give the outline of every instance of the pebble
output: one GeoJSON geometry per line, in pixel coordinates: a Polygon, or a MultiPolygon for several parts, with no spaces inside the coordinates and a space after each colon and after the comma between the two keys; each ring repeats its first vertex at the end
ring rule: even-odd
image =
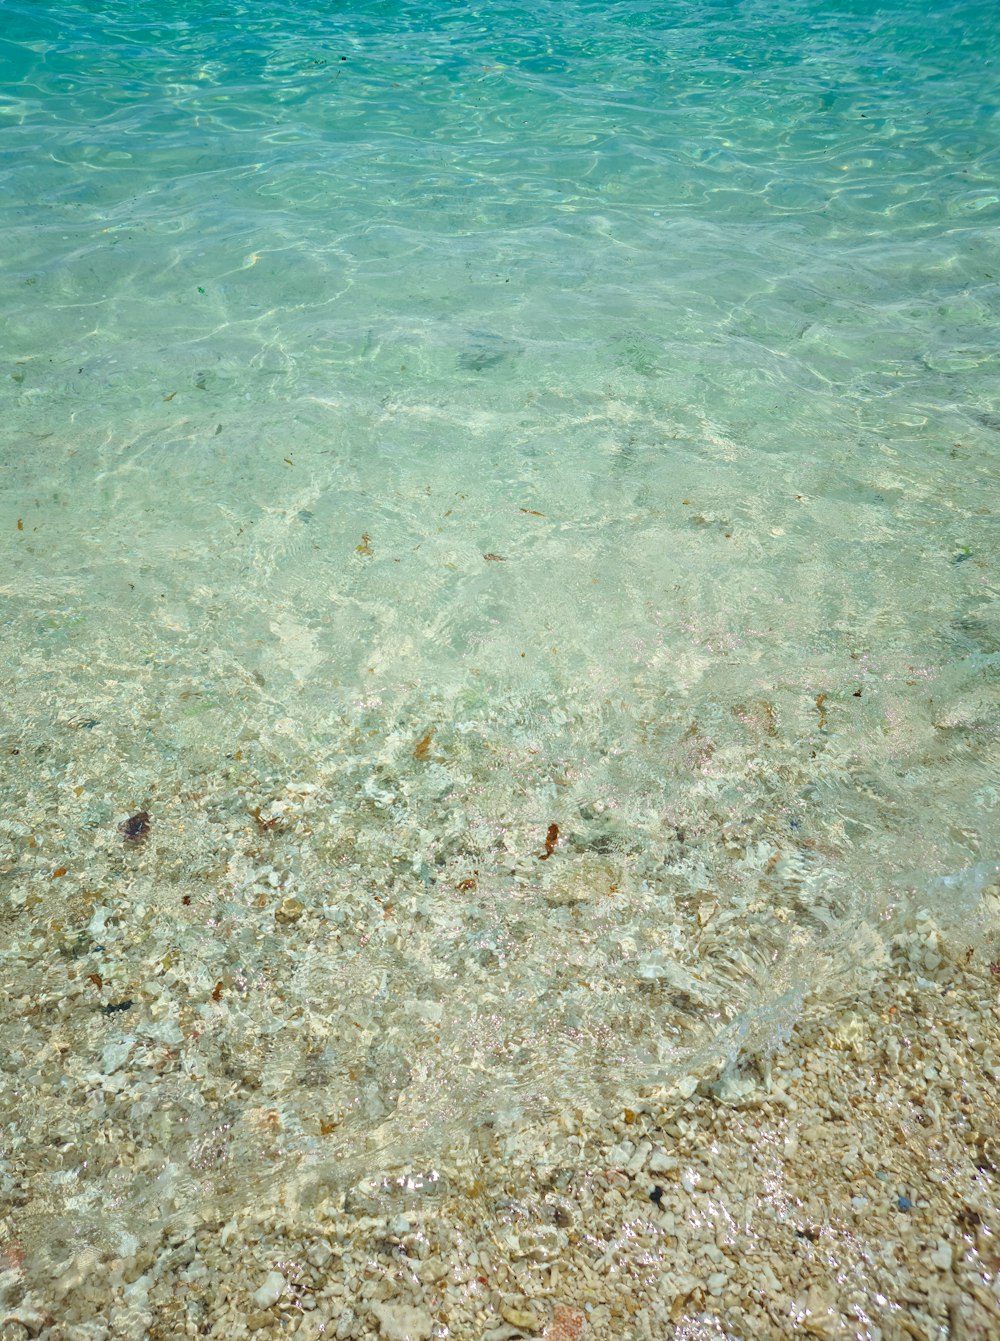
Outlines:
{"type": "Polygon", "coordinates": [[[952,1265],[952,1257],[953,1257],[951,1245],[944,1240],[939,1240],[935,1249],[930,1255],[930,1259],[934,1266],[943,1271],[949,1270],[952,1265]]]}
{"type": "Polygon", "coordinates": [[[720,1102],[727,1104],[736,1105],[750,1098],[758,1088],[757,1082],[750,1077],[732,1074],[727,1071],[718,1080],[708,1087],[709,1093],[720,1102]]]}
{"type": "Polygon", "coordinates": [[[104,1048],[101,1058],[102,1076],[108,1076],[113,1074],[125,1063],[134,1042],[134,1037],[130,1035],[123,1039],[113,1041],[104,1048]]]}
{"type": "Polygon", "coordinates": [[[378,1323],[380,1335],[391,1341],[425,1341],[430,1337],[433,1325],[433,1320],[428,1312],[421,1308],[404,1305],[386,1304],[374,1304],[372,1312],[378,1323]]]}
{"type": "Polygon", "coordinates": [[[280,1272],[271,1271],[251,1297],[258,1308],[262,1310],[271,1308],[281,1297],[285,1289],[285,1281],[280,1272]]]}
{"type": "Polygon", "coordinates": [[[297,921],[303,916],[305,909],[302,903],[292,894],[284,898],[276,911],[276,919],[281,922],[290,923],[297,921]]]}
{"type": "Polygon", "coordinates": [[[525,1303],[505,1302],[501,1305],[500,1312],[505,1321],[515,1327],[532,1332],[540,1331],[543,1322],[529,1306],[525,1303]]]}
{"type": "Polygon", "coordinates": [[[307,1260],[318,1269],[322,1270],[333,1255],[332,1249],[324,1239],[319,1239],[310,1246],[306,1254],[307,1260]]]}
{"type": "Polygon", "coordinates": [[[627,1166],[627,1171],[634,1174],[638,1174],[641,1171],[652,1148],[652,1143],[648,1141],[641,1141],[635,1151],[627,1166]]]}
{"type": "Polygon", "coordinates": [[[610,1168],[619,1169],[626,1169],[634,1153],[635,1148],[630,1141],[625,1140],[619,1144],[609,1148],[606,1159],[607,1164],[610,1168]]]}
{"type": "Polygon", "coordinates": [[[648,1161],[648,1167],[651,1173],[660,1173],[667,1172],[674,1169],[678,1166],[678,1159],[667,1155],[661,1150],[657,1150],[651,1155],[648,1161]]]}

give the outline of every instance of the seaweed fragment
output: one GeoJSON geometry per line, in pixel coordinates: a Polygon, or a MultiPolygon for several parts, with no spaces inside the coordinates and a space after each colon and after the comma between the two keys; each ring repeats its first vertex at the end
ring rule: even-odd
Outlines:
{"type": "Polygon", "coordinates": [[[559,840],[559,828],[556,823],[552,823],[548,827],[545,840],[545,853],[539,856],[539,860],[547,860],[554,852],[559,840]]]}

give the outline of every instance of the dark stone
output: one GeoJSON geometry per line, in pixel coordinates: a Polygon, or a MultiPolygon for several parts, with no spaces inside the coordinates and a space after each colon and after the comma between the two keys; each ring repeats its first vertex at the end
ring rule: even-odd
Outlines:
{"type": "Polygon", "coordinates": [[[119,825],[119,831],[127,842],[138,842],[144,839],[150,831],[150,813],[141,810],[119,825]]]}

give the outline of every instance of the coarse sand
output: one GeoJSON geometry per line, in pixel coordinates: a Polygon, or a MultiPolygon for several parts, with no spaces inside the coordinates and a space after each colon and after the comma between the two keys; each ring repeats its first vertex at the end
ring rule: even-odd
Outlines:
{"type": "Polygon", "coordinates": [[[2,1217],[1,1341],[140,1341],[188,1337],[259,1338],[497,1341],[624,1341],[631,1338],[951,1338],[980,1341],[1000,1335],[1000,1253],[997,1184],[1000,1057],[1000,970],[997,941],[951,947],[927,917],[893,939],[890,967],[874,985],[799,1023],[786,1047],[713,1078],[689,1076],[679,1087],[602,1116],[567,1112],[544,1134],[493,1133],[469,1159],[441,1168],[433,1196],[401,1176],[304,1206],[250,1199],[229,1218],[176,1220],[128,1260],[85,1246],[50,1272],[36,1270],[31,1246],[45,1231],[47,1207],[32,1198],[32,1168],[19,1167],[2,1217]]]}

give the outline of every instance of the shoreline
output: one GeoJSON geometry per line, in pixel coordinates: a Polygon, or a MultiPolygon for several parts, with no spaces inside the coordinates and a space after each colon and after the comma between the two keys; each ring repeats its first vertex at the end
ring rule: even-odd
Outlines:
{"type": "Polygon", "coordinates": [[[974,947],[949,945],[927,914],[892,940],[890,967],[869,989],[841,998],[835,1013],[799,1024],[782,1052],[722,1086],[706,1076],[687,1097],[661,1095],[598,1122],[567,1113],[553,1126],[548,1154],[528,1156],[513,1135],[443,1174],[437,1195],[368,1201],[358,1188],[310,1207],[247,1206],[225,1223],[211,1221],[174,1229],[130,1258],[109,1258],[84,1247],[51,1279],[34,1279],[29,1242],[45,1230],[45,1210],[28,1199],[3,1218],[2,1341],[135,1341],[188,1337],[347,1338],[585,1341],[682,1337],[959,1338],[987,1341],[1000,1317],[1000,1148],[1000,951],[994,895],[986,893],[980,910],[991,932],[974,947]]]}

